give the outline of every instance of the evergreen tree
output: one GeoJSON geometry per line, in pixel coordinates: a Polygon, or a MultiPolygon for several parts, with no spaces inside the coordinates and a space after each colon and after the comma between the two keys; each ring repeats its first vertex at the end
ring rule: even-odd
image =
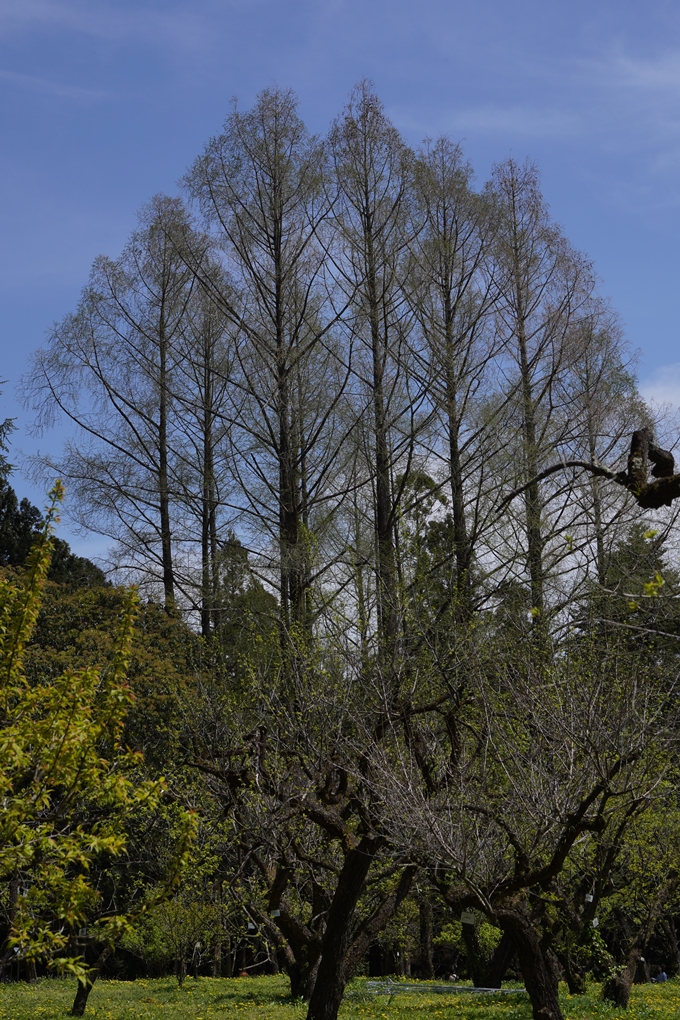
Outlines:
{"type": "MultiPolygon", "coordinates": [[[[18,567],[23,566],[31,549],[44,527],[44,520],[40,511],[25,497],[19,500],[7,477],[9,465],[0,465],[0,566],[18,567]]],[[[55,537],[53,554],[48,576],[49,580],[72,588],[104,586],[108,584],[104,572],[88,559],[73,553],[65,540],[55,537]]]]}

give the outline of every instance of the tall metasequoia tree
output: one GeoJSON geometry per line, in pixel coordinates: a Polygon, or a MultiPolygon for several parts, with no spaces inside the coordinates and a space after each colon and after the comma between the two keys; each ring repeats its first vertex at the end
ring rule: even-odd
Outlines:
{"type": "Polygon", "coordinates": [[[297,101],[292,92],[273,88],[260,93],[253,109],[243,114],[235,109],[226,121],[223,133],[212,140],[187,176],[187,184],[214,230],[235,289],[228,292],[209,279],[201,278],[217,304],[240,331],[228,414],[232,422],[233,463],[242,495],[240,508],[254,529],[267,533],[277,542],[282,643],[286,644],[292,632],[309,627],[310,553],[310,510],[326,496],[336,447],[324,441],[345,379],[337,373],[330,335],[333,318],[324,315],[323,287],[327,222],[333,199],[324,187],[324,151],[315,138],[310,137],[297,113],[297,101]]]}
{"type": "MultiPolygon", "coordinates": [[[[631,372],[630,356],[626,349],[616,317],[603,301],[596,300],[573,336],[575,353],[565,378],[560,381],[562,400],[570,425],[562,446],[562,455],[581,457],[592,462],[617,460],[625,453],[631,431],[647,414],[631,372]]],[[[593,571],[600,585],[605,585],[612,533],[620,532],[624,519],[630,516],[631,508],[619,493],[592,474],[583,485],[571,487],[571,508],[575,523],[572,533],[581,546],[591,542],[593,571]]]]}
{"type": "Polygon", "coordinates": [[[492,203],[486,195],[477,195],[471,190],[472,170],[459,147],[445,137],[418,152],[414,178],[414,201],[423,224],[412,239],[412,254],[405,277],[410,302],[425,339],[423,371],[428,380],[428,391],[436,411],[438,425],[445,436],[443,457],[449,477],[456,570],[457,599],[464,614],[470,614],[470,573],[479,523],[474,499],[471,514],[466,485],[477,491],[481,480],[479,456],[488,440],[493,418],[479,425],[470,414],[472,405],[489,386],[488,369],[495,354],[489,327],[497,290],[489,258],[496,228],[492,203]]]}
{"type": "Polygon", "coordinates": [[[492,187],[499,219],[494,248],[499,296],[496,306],[497,328],[505,348],[518,422],[518,438],[524,476],[531,481],[524,487],[526,552],[532,606],[540,629],[545,605],[546,574],[544,560],[546,537],[543,520],[544,502],[537,477],[547,452],[559,447],[565,417],[559,414],[556,398],[558,377],[568,370],[573,354],[571,339],[574,327],[592,292],[592,280],[588,264],[571,249],[557,227],[551,223],[539,187],[537,171],[530,163],[521,166],[511,159],[494,168],[492,187]]]}
{"type": "Polygon", "coordinates": [[[412,174],[412,155],[387,117],[369,82],[363,81],[354,89],[344,113],[333,123],[328,142],[339,194],[335,213],[341,248],[335,259],[337,283],[351,305],[344,321],[358,346],[359,401],[366,401],[366,430],[372,441],[370,472],[373,490],[375,561],[379,656],[386,665],[396,653],[400,622],[395,537],[395,521],[401,493],[392,481],[396,463],[408,464],[413,454],[414,422],[423,393],[408,388],[414,377],[408,375],[410,314],[400,282],[406,254],[414,233],[409,214],[409,192],[412,174]]]}
{"type": "Polygon", "coordinates": [[[81,428],[81,439],[67,445],[62,461],[46,465],[71,485],[69,511],[79,523],[115,538],[131,564],[162,583],[166,608],[175,606],[177,574],[173,557],[173,472],[172,429],[173,379],[186,310],[196,281],[180,253],[192,228],[181,201],[159,195],[140,212],[139,225],[117,261],[98,257],[76,312],[54,327],[45,346],[35,353],[24,387],[37,416],[37,428],[50,425],[62,414],[81,428]]]}
{"type": "MultiPolygon", "coordinates": [[[[202,635],[208,638],[218,627],[220,608],[220,584],[219,569],[220,553],[223,543],[223,507],[231,493],[230,478],[230,424],[224,413],[232,373],[233,345],[230,323],[203,287],[197,287],[188,306],[175,382],[175,407],[178,469],[177,485],[189,515],[183,538],[187,543],[194,537],[198,521],[200,548],[200,581],[192,604],[200,611],[202,635]]],[[[204,273],[220,277],[219,269],[205,257],[204,273]]],[[[220,278],[219,286],[226,290],[227,282],[220,278]]]]}

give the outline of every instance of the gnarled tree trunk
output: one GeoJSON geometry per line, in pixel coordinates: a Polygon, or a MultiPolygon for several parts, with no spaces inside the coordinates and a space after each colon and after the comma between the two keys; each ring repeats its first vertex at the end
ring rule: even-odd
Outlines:
{"type": "Polygon", "coordinates": [[[357,903],[365,884],[369,869],[381,845],[381,840],[364,837],[356,848],[347,854],[329,911],[327,925],[322,947],[322,954],[314,990],[310,999],[307,1020],[336,1020],[346,983],[345,956],[350,944],[352,923],[357,903]]]}
{"type": "Polygon", "coordinates": [[[520,966],[532,1007],[533,1020],[564,1020],[558,998],[558,978],[554,960],[548,950],[542,945],[541,940],[530,920],[518,911],[510,910],[498,911],[499,925],[511,937],[516,949],[520,966]]]}

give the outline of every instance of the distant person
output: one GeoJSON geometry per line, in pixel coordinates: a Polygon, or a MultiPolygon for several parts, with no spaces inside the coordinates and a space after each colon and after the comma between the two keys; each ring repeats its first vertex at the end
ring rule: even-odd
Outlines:
{"type": "Polygon", "coordinates": [[[659,965],[657,970],[657,974],[650,980],[655,983],[663,983],[667,981],[668,977],[665,971],[661,965],[659,965]]]}

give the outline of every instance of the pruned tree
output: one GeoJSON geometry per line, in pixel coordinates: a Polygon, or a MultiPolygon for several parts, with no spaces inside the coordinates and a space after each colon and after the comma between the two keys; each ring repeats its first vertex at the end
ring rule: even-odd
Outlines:
{"type": "Polygon", "coordinates": [[[453,910],[476,909],[510,936],[517,952],[535,1017],[562,1020],[558,999],[553,918],[550,909],[559,879],[576,849],[589,840],[620,839],[636,814],[653,805],[671,766],[677,724],[668,709],[666,684],[642,655],[629,655],[616,645],[567,651],[547,669],[543,657],[535,657],[530,646],[509,661],[503,652],[494,662],[491,642],[480,649],[477,667],[468,648],[465,701],[444,697],[419,716],[420,744],[413,743],[401,717],[391,718],[391,739],[372,746],[373,776],[380,776],[383,818],[390,812],[390,837],[428,861],[438,888],[453,910]]]}

